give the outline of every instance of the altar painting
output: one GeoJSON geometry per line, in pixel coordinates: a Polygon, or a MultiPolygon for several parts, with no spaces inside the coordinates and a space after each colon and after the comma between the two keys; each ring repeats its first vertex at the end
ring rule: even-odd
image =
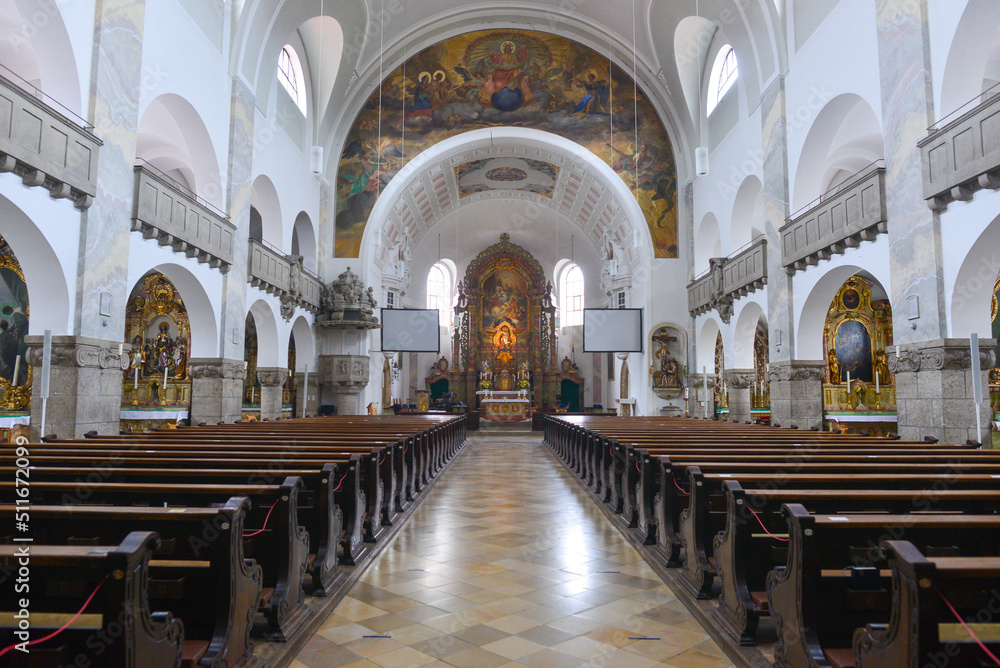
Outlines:
{"type": "MultiPolygon", "coordinates": [[[[503,126],[525,127],[550,132],[574,141],[608,164],[636,195],[650,231],[656,258],[678,258],[677,175],[671,144],[659,115],[641,88],[635,87],[629,72],[610,64],[607,55],[560,36],[535,31],[507,29],[477,31],[451,37],[420,51],[387,75],[361,108],[343,145],[336,184],[335,257],[358,257],[362,236],[376,199],[407,162],[429,147],[470,130],[503,126]]],[[[487,168],[488,175],[478,183],[460,184],[469,192],[487,188],[489,183],[531,184],[530,190],[549,197],[546,181],[532,182],[532,169],[510,164],[487,168]]]]}
{"type": "Polygon", "coordinates": [[[528,285],[523,276],[513,269],[498,269],[489,275],[483,282],[482,288],[483,294],[482,319],[481,330],[484,336],[492,339],[498,327],[507,322],[515,332],[522,331],[527,327],[528,305],[528,285]]]}
{"type": "Polygon", "coordinates": [[[11,411],[27,410],[30,399],[31,367],[24,360],[26,350],[25,337],[28,333],[28,319],[29,309],[27,288],[20,265],[6,241],[0,236],[0,390],[2,394],[0,401],[0,410],[11,411]]]}
{"type": "Polygon", "coordinates": [[[845,381],[848,372],[853,380],[868,382],[873,382],[871,338],[864,324],[856,320],[848,320],[841,323],[837,329],[835,351],[840,364],[841,381],[845,381]]]}

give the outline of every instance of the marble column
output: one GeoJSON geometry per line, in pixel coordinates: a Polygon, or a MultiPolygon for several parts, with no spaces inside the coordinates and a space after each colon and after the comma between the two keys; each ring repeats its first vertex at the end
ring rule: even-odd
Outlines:
{"type": "Polygon", "coordinates": [[[779,230],[787,221],[789,213],[786,95],[784,77],[779,75],[764,92],[761,98],[762,148],[761,160],[762,166],[765,233],[768,245],[767,260],[767,285],[769,340],[769,359],[773,362],[792,359],[794,325],[791,305],[792,281],[782,263],[782,241],[779,230]],[[777,330],[781,332],[780,338],[776,334],[777,330]]]}
{"type": "Polygon", "coordinates": [[[923,199],[921,152],[916,143],[927,135],[927,127],[934,122],[931,67],[930,37],[927,29],[927,0],[877,0],[875,4],[881,87],[884,147],[886,167],[885,185],[892,284],[890,297],[892,306],[895,344],[937,340],[947,337],[940,220],[923,199]],[[909,311],[907,301],[912,296],[919,300],[919,319],[908,320],[909,311]]]}
{"type": "MultiPolygon", "coordinates": [[[[127,284],[129,248],[135,184],[134,169],[136,150],[139,98],[143,89],[142,54],[145,2],[133,0],[98,0],[95,15],[91,95],[89,106],[95,135],[102,140],[97,166],[97,191],[92,205],[80,218],[77,292],[72,333],[93,339],[121,341],[125,330],[125,307],[131,287],[127,284]],[[110,315],[100,315],[103,293],[111,294],[110,315]]],[[[78,393],[87,394],[89,389],[81,385],[78,393]]],[[[111,413],[110,404],[105,412],[111,413]]]]}
{"type": "Polygon", "coordinates": [[[305,373],[300,371],[294,374],[294,380],[297,393],[296,403],[294,409],[294,417],[299,418],[303,417],[303,401],[305,401],[305,416],[310,417],[318,414],[319,406],[319,386],[316,373],[312,372],[308,373],[308,388],[305,384],[305,373]]]}
{"type": "Polygon", "coordinates": [[[26,336],[25,341],[27,345],[26,361],[34,367],[32,384],[30,438],[32,442],[38,442],[41,435],[55,434],[61,438],[82,438],[86,432],[95,431],[101,434],[119,434],[122,373],[128,361],[128,355],[119,355],[117,342],[79,336],[53,336],[48,400],[46,406],[45,434],[41,434],[42,401],[41,397],[43,336],[26,336]]]}
{"type": "Polygon", "coordinates": [[[723,377],[728,393],[729,421],[742,423],[751,420],[751,387],[755,377],[755,369],[728,369],[723,371],[723,377]]]}
{"type": "Polygon", "coordinates": [[[229,161],[227,173],[227,211],[233,224],[237,227],[233,240],[234,260],[223,281],[223,310],[220,326],[223,333],[221,354],[223,358],[244,359],[244,331],[247,309],[246,301],[249,254],[249,222],[251,199],[255,106],[254,97],[237,76],[232,81],[230,112],[229,147],[229,161]]]}
{"type": "MultiPolygon", "coordinates": [[[[905,439],[921,439],[927,436],[937,438],[941,443],[963,444],[968,440],[977,440],[976,420],[971,363],[971,348],[969,339],[938,339],[938,340],[887,347],[889,370],[895,374],[897,398],[897,423],[900,436],[905,439]]],[[[980,423],[983,441],[991,438],[991,408],[989,404],[988,371],[995,361],[995,339],[979,339],[979,350],[983,396],[980,412],[980,423]]]]}
{"type": "Polygon", "coordinates": [[[825,363],[821,360],[784,360],[770,363],[768,378],[770,390],[771,423],[784,427],[796,427],[800,429],[823,428],[823,394],[822,385],[825,374],[825,363]]]}
{"type": "Polygon", "coordinates": [[[246,374],[245,363],[241,360],[210,358],[190,358],[189,363],[189,374],[192,380],[192,391],[190,419],[192,425],[197,425],[201,423],[214,424],[218,422],[234,422],[242,419],[242,401],[243,385],[246,374]]]}
{"type": "Polygon", "coordinates": [[[279,367],[275,368],[258,368],[256,374],[261,387],[260,392],[260,420],[274,420],[282,416],[282,408],[283,386],[288,374],[288,369],[279,367]]]}

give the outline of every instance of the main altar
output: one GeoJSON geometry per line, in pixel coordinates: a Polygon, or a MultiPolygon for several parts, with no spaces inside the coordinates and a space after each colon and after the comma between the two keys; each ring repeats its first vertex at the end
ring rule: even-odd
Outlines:
{"type": "Polygon", "coordinates": [[[459,297],[455,308],[457,324],[453,339],[452,369],[446,373],[438,369],[433,377],[437,383],[446,375],[450,390],[470,406],[478,406],[482,418],[498,422],[516,422],[530,419],[533,411],[555,410],[561,382],[569,376],[574,383],[583,383],[575,368],[566,371],[557,362],[557,348],[552,287],[539,263],[528,251],[510,241],[510,235],[503,233],[499,242],[482,251],[469,265],[464,278],[459,284],[459,297]]]}

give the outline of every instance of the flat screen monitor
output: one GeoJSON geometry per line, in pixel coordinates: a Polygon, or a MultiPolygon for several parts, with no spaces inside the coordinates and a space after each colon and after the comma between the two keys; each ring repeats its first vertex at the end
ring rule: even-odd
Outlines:
{"type": "Polygon", "coordinates": [[[439,311],[435,309],[394,309],[382,308],[381,313],[382,352],[428,352],[439,353],[440,346],[439,311]]]}
{"type": "Polygon", "coordinates": [[[633,352],[642,353],[643,347],[642,308],[626,309],[603,309],[585,308],[583,318],[583,352],[633,352]]]}

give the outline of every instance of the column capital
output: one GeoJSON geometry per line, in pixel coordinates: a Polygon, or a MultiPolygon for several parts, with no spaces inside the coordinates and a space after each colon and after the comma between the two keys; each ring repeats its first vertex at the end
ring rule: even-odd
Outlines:
{"type": "Polygon", "coordinates": [[[288,375],[288,370],[280,367],[272,368],[266,368],[258,367],[256,371],[256,377],[262,387],[279,387],[284,383],[288,375]]]}
{"type": "Polygon", "coordinates": [[[245,379],[246,375],[245,363],[241,360],[235,360],[220,358],[191,358],[188,363],[189,373],[192,379],[213,378],[236,380],[245,379]]]}
{"type": "MultiPolygon", "coordinates": [[[[52,347],[50,364],[54,367],[70,367],[125,370],[128,366],[129,359],[127,350],[119,353],[119,342],[110,341],[82,336],[65,335],[52,337],[52,347]]],[[[27,348],[25,359],[31,366],[42,367],[44,336],[32,335],[24,337],[27,348]]]]}

